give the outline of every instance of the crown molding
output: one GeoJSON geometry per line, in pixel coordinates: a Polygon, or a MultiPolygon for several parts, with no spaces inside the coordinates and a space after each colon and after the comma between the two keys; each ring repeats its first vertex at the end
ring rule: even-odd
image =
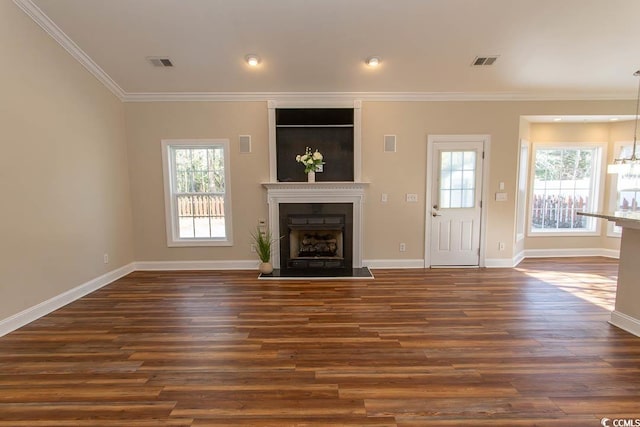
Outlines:
{"type": "Polygon", "coordinates": [[[57,42],[117,97],[121,100],[125,98],[125,93],[123,89],[60,29],[43,11],[30,0],[13,0],[15,4],[35,22],[42,28],[57,42]]]}
{"type": "Polygon", "coordinates": [[[356,99],[363,101],[386,101],[390,102],[409,101],[421,102],[428,101],[550,101],[584,101],[627,100],[634,99],[633,95],[616,93],[558,93],[499,92],[491,93],[435,92],[169,92],[165,93],[126,93],[121,100],[125,102],[206,102],[271,101],[281,103],[340,102],[347,102],[356,99]]]}

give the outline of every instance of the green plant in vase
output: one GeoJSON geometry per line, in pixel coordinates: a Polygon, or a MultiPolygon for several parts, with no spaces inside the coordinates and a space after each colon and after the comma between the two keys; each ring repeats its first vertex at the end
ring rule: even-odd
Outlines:
{"type": "Polygon", "coordinates": [[[261,231],[260,227],[256,227],[256,231],[251,234],[255,244],[256,251],[261,262],[259,267],[259,271],[264,274],[271,274],[273,270],[273,267],[271,263],[271,252],[273,243],[278,239],[273,239],[271,232],[269,230],[261,231]]]}

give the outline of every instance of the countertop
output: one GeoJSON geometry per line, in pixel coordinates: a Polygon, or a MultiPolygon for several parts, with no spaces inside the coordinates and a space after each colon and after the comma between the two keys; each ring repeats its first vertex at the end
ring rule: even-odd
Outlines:
{"type": "Polygon", "coordinates": [[[640,211],[614,211],[616,212],[599,213],[595,213],[579,212],[576,214],[580,215],[604,219],[615,222],[618,226],[630,228],[640,229],[640,211]]]}

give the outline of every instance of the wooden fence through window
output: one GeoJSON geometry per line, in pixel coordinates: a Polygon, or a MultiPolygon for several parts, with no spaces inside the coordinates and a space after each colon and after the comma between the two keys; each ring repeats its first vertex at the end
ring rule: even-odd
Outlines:
{"type": "Polygon", "coordinates": [[[178,197],[178,211],[179,217],[215,217],[224,218],[224,196],[200,195],[186,195],[178,197]]]}
{"type": "Polygon", "coordinates": [[[583,211],[588,205],[588,198],[580,196],[574,198],[570,196],[545,195],[534,195],[533,199],[532,222],[533,228],[554,229],[577,229],[585,227],[585,218],[577,215],[577,212],[583,211]]]}

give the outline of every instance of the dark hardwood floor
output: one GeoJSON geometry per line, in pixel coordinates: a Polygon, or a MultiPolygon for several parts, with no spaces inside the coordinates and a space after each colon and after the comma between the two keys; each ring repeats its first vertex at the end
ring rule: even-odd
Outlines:
{"type": "Polygon", "coordinates": [[[640,339],[607,323],[614,299],[617,261],[601,258],[527,260],[515,269],[375,270],[376,280],[298,281],[257,281],[255,272],[136,272],[0,339],[0,426],[400,426],[600,426],[600,418],[640,418],[640,339]]]}

